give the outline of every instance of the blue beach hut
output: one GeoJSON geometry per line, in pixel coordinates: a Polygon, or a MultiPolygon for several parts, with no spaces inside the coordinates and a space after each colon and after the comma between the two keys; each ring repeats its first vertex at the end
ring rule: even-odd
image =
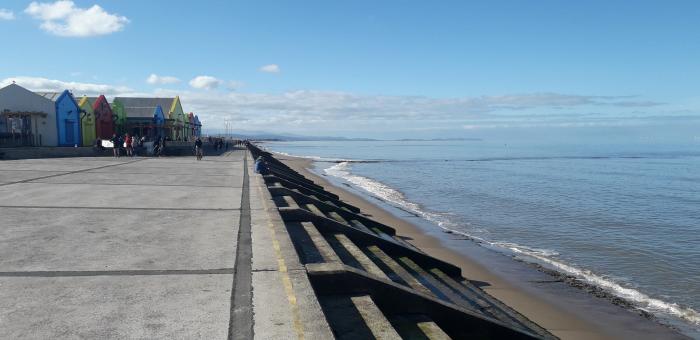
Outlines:
{"type": "Polygon", "coordinates": [[[165,122],[165,115],[164,115],[162,107],[159,105],[157,105],[154,111],[153,118],[153,123],[155,132],[154,137],[160,136],[164,136],[164,132],[163,129],[165,122]]]}
{"type": "Polygon", "coordinates": [[[40,92],[38,94],[54,102],[56,117],[56,123],[58,142],[58,146],[72,146],[81,144],[80,113],[80,108],[77,102],[71,93],[67,90],[60,92],[40,92]]]}
{"type": "Polygon", "coordinates": [[[200,137],[201,137],[201,131],[202,125],[197,114],[194,118],[195,132],[195,136],[200,137]]]}

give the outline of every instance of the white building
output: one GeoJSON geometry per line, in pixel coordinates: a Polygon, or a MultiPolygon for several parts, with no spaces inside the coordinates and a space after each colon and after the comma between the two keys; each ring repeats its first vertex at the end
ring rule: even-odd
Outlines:
{"type": "Polygon", "coordinates": [[[55,102],[16,84],[12,84],[0,89],[0,146],[58,146],[56,115],[56,107],[55,102]]]}

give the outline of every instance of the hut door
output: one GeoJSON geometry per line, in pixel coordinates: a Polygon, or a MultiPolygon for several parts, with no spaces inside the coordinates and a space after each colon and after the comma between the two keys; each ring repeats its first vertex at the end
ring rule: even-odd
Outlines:
{"type": "Polygon", "coordinates": [[[75,144],[75,137],[74,128],[75,122],[72,120],[66,120],[65,123],[65,128],[66,144],[75,144]]]}

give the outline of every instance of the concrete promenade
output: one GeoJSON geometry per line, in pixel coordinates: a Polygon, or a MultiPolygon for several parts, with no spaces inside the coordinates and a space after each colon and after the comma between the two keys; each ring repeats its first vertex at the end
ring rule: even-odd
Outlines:
{"type": "Polygon", "coordinates": [[[192,157],[136,158],[62,158],[0,161],[0,339],[338,339],[463,338],[554,339],[548,332],[495,299],[464,278],[457,267],[425,254],[397,236],[394,229],[364,216],[358,208],[344,202],[252,145],[250,151],[241,149],[197,161],[192,157]],[[264,157],[270,167],[266,176],[253,173],[253,155],[264,157]]]}
{"type": "Polygon", "coordinates": [[[193,157],[149,159],[76,158],[0,161],[0,316],[0,339],[111,338],[226,339],[229,335],[233,279],[244,176],[244,151],[239,150],[220,157],[207,157],[199,163],[193,157]]]}

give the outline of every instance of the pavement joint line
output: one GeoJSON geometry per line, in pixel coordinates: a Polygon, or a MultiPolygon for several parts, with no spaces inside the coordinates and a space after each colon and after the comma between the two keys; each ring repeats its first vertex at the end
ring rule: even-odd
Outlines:
{"type": "Polygon", "coordinates": [[[7,205],[0,205],[0,208],[14,208],[29,209],[33,208],[38,209],[84,209],[107,210],[155,210],[178,211],[239,211],[239,208],[179,208],[157,207],[150,208],[144,207],[97,207],[75,206],[27,206],[19,205],[15,206],[7,205]]]}
{"type": "MultiPolygon", "coordinates": [[[[203,177],[234,177],[237,175],[228,175],[210,174],[206,174],[180,173],[164,173],[166,175],[172,175],[176,176],[181,175],[195,175],[203,177]]],[[[155,175],[153,174],[163,175],[163,173],[146,172],[130,172],[127,174],[132,175],[155,175]]],[[[88,170],[88,173],[104,173],[106,172],[88,170]]],[[[28,170],[26,171],[30,171],[32,170],[28,170]]],[[[42,178],[38,178],[36,179],[40,179],[42,178]]]]}
{"type": "Polygon", "coordinates": [[[78,277],[101,276],[146,276],[169,275],[200,275],[223,274],[233,274],[233,268],[220,268],[218,269],[166,270],[116,270],[94,271],[24,271],[0,272],[0,277],[78,277]]]}
{"type": "Polygon", "coordinates": [[[253,322],[254,324],[252,300],[252,243],[251,222],[250,199],[250,191],[247,156],[247,152],[244,150],[243,167],[243,187],[241,191],[241,197],[240,218],[235,257],[234,272],[232,283],[230,309],[230,316],[227,339],[231,340],[236,339],[246,340],[254,338],[253,322]]]}
{"type": "MultiPolygon", "coordinates": [[[[151,187],[195,187],[206,188],[210,187],[219,188],[242,188],[239,186],[211,185],[197,185],[175,184],[145,184],[123,183],[95,183],[100,185],[121,186],[128,186],[151,187]]],[[[33,181],[29,182],[30,183],[34,183],[64,185],[89,184],[93,183],[75,182],[51,182],[33,181]]]]}
{"type": "MultiPolygon", "coordinates": [[[[44,176],[18,181],[0,184],[0,186],[6,186],[14,184],[26,183],[35,180],[50,178],[62,176],[79,173],[85,172],[93,170],[102,169],[127,164],[138,162],[145,160],[146,159],[139,159],[137,160],[132,160],[132,161],[115,164],[111,164],[102,166],[79,170],[66,172],[64,173],[44,176]]],[[[27,170],[30,171],[32,170],[27,170]]]]}
{"type": "Polygon", "coordinates": [[[58,172],[65,173],[68,171],[64,170],[59,171],[55,170],[42,170],[24,169],[0,169],[0,172],[45,172],[58,172]]]}

